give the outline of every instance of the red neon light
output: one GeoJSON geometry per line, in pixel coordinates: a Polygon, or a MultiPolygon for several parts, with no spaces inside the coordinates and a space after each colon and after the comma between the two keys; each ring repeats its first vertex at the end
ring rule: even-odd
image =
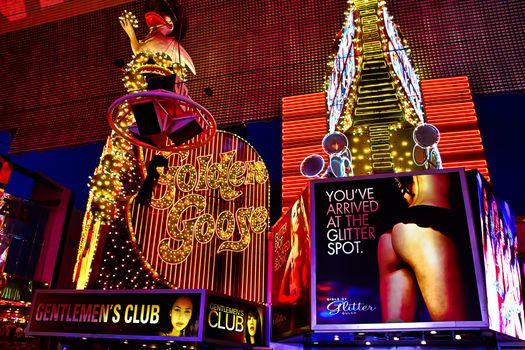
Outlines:
{"type": "MultiPolygon", "coordinates": [[[[447,94],[451,91],[455,91],[457,93],[462,93],[466,94],[470,90],[470,86],[467,84],[449,84],[446,86],[437,86],[439,85],[428,86],[428,88],[432,88],[432,95],[439,94],[447,94]]],[[[448,83],[444,83],[442,84],[446,84],[448,83]]]]}
{"type": "Polygon", "coordinates": [[[488,169],[484,154],[482,142],[477,121],[477,117],[472,98],[468,76],[447,78],[421,81],[421,89],[428,123],[434,124],[441,132],[439,147],[443,167],[463,167],[467,169],[477,169],[488,179],[488,169]]]}
{"type": "Polygon", "coordinates": [[[8,21],[13,21],[25,18],[27,17],[25,2],[24,0],[11,0],[9,1],[4,1],[0,2],[0,14],[6,17],[8,21]]]}
{"type": "Polygon", "coordinates": [[[40,0],[40,7],[43,8],[54,5],[59,4],[64,2],[64,0],[40,0]]]}
{"type": "Polygon", "coordinates": [[[315,93],[313,94],[285,97],[282,101],[283,116],[282,129],[283,140],[282,149],[282,201],[283,213],[287,208],[297,197],[302,191],[309,180],[302,176],[299,169],[303,159],[309,155],[315,153],[325,155],[321,147],[321,141],[327,131],[327,116],[325,104],[325,97],[324,93],[315,93]]]}
{"type": "Polygon", "coordinates": [[[458,83],[465,82],[469,85],[469,81],[467,76],[456,76],[458,77],[443,78],[428,80],[427,79],[426,84],[431,85],[435,84],[436,85],[442,85],[446,83],[450,83],[450,84],[454,83],[458,83]]]}
{"type": "Polygon", "coordinates": [[[424,109],[428,112],[445,113],[445,111],[449,112],[452,111],[456,111],[467,112],[471,111],[474,107],[474,105],[471,101],[467,103],[441,104],[431,104],[427,107],[424,109]]]}

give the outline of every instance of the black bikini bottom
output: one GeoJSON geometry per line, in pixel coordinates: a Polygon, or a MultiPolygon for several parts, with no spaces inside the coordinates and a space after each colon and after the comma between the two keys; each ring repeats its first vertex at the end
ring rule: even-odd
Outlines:
{"type": "Polygon", "coordinates": [[[406,224],[413,223],[421,227],[434,229],[449,237],[457,235],[459,230],[462,230],[461,219],[456,212],[450,209],[426,205],[415,205],[417,206],[410,207],[404,210],[399,221],[406,224]]]}

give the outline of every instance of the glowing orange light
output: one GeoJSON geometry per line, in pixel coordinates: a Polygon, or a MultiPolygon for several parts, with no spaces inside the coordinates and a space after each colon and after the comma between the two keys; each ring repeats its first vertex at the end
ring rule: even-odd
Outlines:
{"type": "Polygon", "coordinates": [[[477,117],[467,76],[448,78],[421,81],[421,89],[428,123],[435,125],[441,132],[439,147],[443,167],[463,167],[467,169],[477,169],[489,180],[489,174],[477,121],[477,117]]]}
{"type": "MultiPolygon", "coordinates": [[[[284,213],[291,203],[302,191],[309,180],[304,177],[300,174],[300,164],[304,158],[314,153],[325,155],[322,149],[320,141],[327,132],[325,98],[325,93],[315,93],[313,94],[303,95],[287,97],[283,98],[282,105],[283,114],[282,131],[283,138],[282,147],[282,209],[284,213]]],[[[325,157],[326,162],[329,157],[325,157]]]]}

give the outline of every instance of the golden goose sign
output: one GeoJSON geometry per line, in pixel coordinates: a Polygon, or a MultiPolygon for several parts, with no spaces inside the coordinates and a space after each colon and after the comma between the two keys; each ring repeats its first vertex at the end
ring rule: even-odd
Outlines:
{"type": "MultiPolygon", "coordinates": [[[[159,169],[160,175],[149,204],[144,205],[132,198],[127,208],[128,227],[135,245],[144,263],[154,271],[160,279],[177,288],[206,288],[254,301],[254,293],[262,293],[264,284],[265,233],[268,228],[269,177],[265,164],[257,153],[247,142],[233,134],[219,131],[211,141],[202,147],[184,152],[162,154],[168,161],[169,166],[159,169]]],[[[154,151],[144,150],[141,166],[145,167],[155,155],[154,151]]]]}

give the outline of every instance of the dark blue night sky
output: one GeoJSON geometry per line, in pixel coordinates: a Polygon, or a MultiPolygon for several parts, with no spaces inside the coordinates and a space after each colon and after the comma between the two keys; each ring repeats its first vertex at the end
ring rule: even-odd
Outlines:
{"type": "Polygon", "coordinates": [[[524,111],[525,101],[525,93],[521,93],[485,95],[474,96],[475,105],[492,183],[497,193],[508,202],[516,215],[525,216],[525,165],[520,153],[525,151],[525,115],[524,111]]]}

